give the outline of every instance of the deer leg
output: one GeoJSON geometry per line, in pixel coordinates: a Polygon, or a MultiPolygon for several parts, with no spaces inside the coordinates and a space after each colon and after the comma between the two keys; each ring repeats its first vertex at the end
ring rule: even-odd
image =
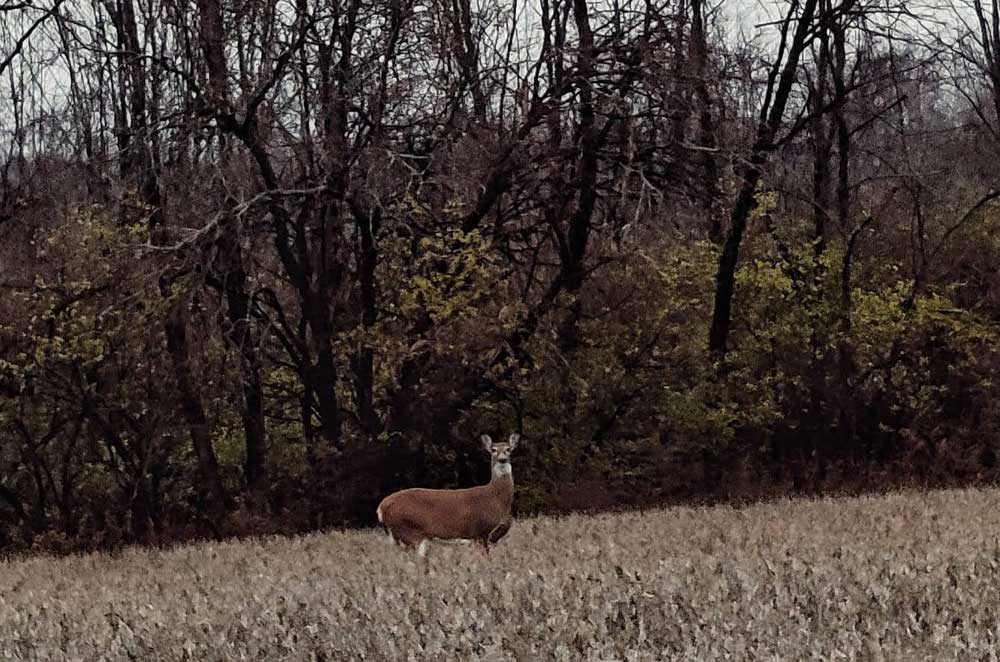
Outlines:
{"type": "Polygon", "coordinates": [[[431,559],[427,554],[429,546],[429,538],[423,538],[417,547],[417,554],[419,558],[418,564],[419,563],[423,565],[423,571],[425,575],[430,575],[431,565],[431,559]]]}
{"type": "Polygon", "coordinates": [[[422,556],[426,555],[427,544],[428,540],[417,528],[405,525],[401,525],[394,528],[391,532],[395,541],[408,548],[412,548],[416,547],[419,555],[422,556]]]}
{"type": "Polygon", "coordinates": [[[510,528],[510,522],[505,522],[496,526],[490,531],[485,540],[485,544],[493,543],[494,544],[506,535],[510,528]]]}

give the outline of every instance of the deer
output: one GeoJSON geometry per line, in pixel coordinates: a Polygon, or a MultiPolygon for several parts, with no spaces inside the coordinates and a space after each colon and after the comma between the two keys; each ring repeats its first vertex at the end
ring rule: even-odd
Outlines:
{"type": "Polygon", "coordinates": [[[409,548],[416,546],[419,557],[426,557],[429,542],[433,540],[479,543],[487,556],[491,547],[507,534],[512,522],[513,484],[511,454],[518,445],[520,434],[512,433],[506,442],[494,443],[488,434],[481,435],[480,441],[491,457],[492,477],[489,483],[465,489],[443,489],[409,488],[391,494],[383,499],[376,510],[377,517],[389,536],[390,542],[409,548]]]}

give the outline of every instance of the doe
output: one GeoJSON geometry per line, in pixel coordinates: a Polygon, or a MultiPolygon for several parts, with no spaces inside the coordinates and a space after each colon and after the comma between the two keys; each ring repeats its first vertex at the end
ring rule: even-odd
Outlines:
{"type": "Polygon", "coordinates": [[[492,458],[492,477],[489,483],[471,488],[450,490],[440,489],[410,488],[393,493],[383,499],[377,509],[378,520],[384,527],[392,540],[408,547],[417,546],[418,555],[426,556],[428,541],[433,540],[445,540],[478,542],[485,553],[508,532],[512,521],[513,481],[510,456],[518,444],[520,436],[513,432],[507,442],[494,443],[488,435],[482,435],[481,442],[492,458]]]}

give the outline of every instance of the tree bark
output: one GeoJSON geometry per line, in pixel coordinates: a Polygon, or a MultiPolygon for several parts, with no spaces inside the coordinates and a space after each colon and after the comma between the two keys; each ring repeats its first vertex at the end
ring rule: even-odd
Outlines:
{"type": "Polygon", "coordinates": [[[833,78],[835,98],[831,109],[837,136],[838,157],[837,202],[838,219],[842,228],[848,227],[851,210],[851,191],[849,178],[851,154],[851,131],[846,114],[847,89],[846,74],[846,36],[844,26],[836,22],[831,29],[833,36],[833,78]]]}
{"type": "Polygon", "coordinates": [[[364,337],[354,359],[355,390],[359,426],[364,437],[370,442],[378,433],[378,418],[374,406],[374,352],[372,335],[377,319],[376,296],[376,281],[375,274],[378,258],[375,236],[380,224],[381,209],[377,207],[370,211],[357,209],[355,213],[359,235],[358,279],[360,292],[361,324],[364,337]]]}
{"type": "MultiPolygon", "coordinates": [[[[236,218],[229,218],[217,243],[222,271],[220,276],[227,305],[228,328],[226,336],[239,358],[242,407],[240,413],[243,424],[245,453],[244,476],[247,491],[256,508],[266,508],[267,494],[267,452],[262,381],[260,375],[260,364],[250,318],[250,298],[236,218]]],[[[208,100],[219,111],[228,112],[230,106],[228,72],[225,51],[225,30],[221,5],[218,0],[198,0],[200,25],[199,40],[208,73],[208,100]]],[[[220,148],[224,172],[228,171],[232,161],[229,146],[222,135],[220,148]]]]}
{"type": "Polygon", "coordinates": [[[184,308],[187,302],[181,297],[172,303],[164,325],[168,351],[173,366],[178,389],[182,414],[187,424],[195,453],[199,476],[198,489],[200,497],[206,508],[209,520],[216,534],[220,533],[227,508],[225,491],[221,478],[218,462],[212,442],[210,426],[191,370],[184,308]]]}
{"type": "MultiPolygon", "coordinates": [[[[122,162],[123,177],[138,179],[141,199],[151,210],[148,221],[151,240],[155,243],[163,241],[163,202],[153,157],[146,143],[148,123],[146,78],[142,58],[143,47],[139,40],[135,14],[132,0],[122,0],[117,7],[106,1],[117,31],[119,43],[127,55],[123,55],[131,85],[124,85],[124,78],[120,78],[123,103],[128,103],[126,117],[131,117],[132,125],[124,143],[127,149],[122,162]]],[[[189,431],[198,467],[198,491],[207,511],[210,524],[219,535],[227,507],[226,496],[213,446],[210,426],[190,366],[190,350],[187,336],[186,299],[181,295],[171,302],[163,326],[167,349],[174,371],[182,415],[189,431]]],[[[161,294],[165,299],[173,296],[171,289],[172,279],[165,275],[161,279],[161,294]]]]}
{"type": "MultiPolygon", "coordinates": [[[[720,257],[717,271],[713,313],[709,336],[709,351],[718,358],[725,356],[730,330],[736,270],[741,242],[750,215],[756,204],[756,188],[761,176],[762,168],[766,163],[772,150],[796,76],[796,72],[800,56],[810,41],[812,22],[818,0],[805,0],[792,41],[788,47],[788,55],[783,65],[779,56],[771,73],[755,141],[750,158],[738,173],[743,182],[731,215],[730,226],[720,257]]],[[[792,6],[783,24],[781,51],[785,48],[789,28],[797,5],[792,6]]]]}
{"type": "Polygon", "coordinates": [[[223,266],[223,289],[227,307],[228,326],[225,336],[239,358],[242,405],[240,415],[243,423],[245,452],[244,477],[248,493],[257,508],[265,508],[267,500],[267,478],[268,470],[263,388],[260,373],[260,363],[251,322],[250,297],[248,293],[246,273],[235,227],[230,223],[219,239],[219,256],[223,266]]]}
{"type": "Polygon", "coordinates": [[[698,125],[699,131],[699,145],[705,149],[701,153],[702,166],[704,171],[704,184],[702,205],[709,218],[709,239],[716,246],[723,245],[724,233],[721,208],[722,194],[720,186],[720,172],[716,156],[714,152],[717,145],[716,128],[712,113],[712,101],[708,83],[708,50],[703,11],[704,0],[692,0],[691,57],[694,79],[694,89],[699,107],[698,125]]]}
{"type": "Polygon", "coordinates": [[[461,71],[463,87],[469,90],[472,98],[473,117],[480,125],[485,126],[487,121],[487,99],[483,89],[479,68],[479,49],[476,35],[473,32],[471,0],[448,0],[451,5],[448,11],[451,17],[453,34],[452,39],[453,55],[461,71]]]}
{"type": "Polygon", "coordinates": [[[559,330],[560,348],[564,352],[573,350],[578,343],[578,322],[583,310],[579,295],[585,276],[584,263],[591,230],[591,224],[597,201],[598,147],[600,132],[597,127],[592,79],[595,71],[595,49],[594,36],[590,23],[587,0],[574,0],[573,15],[579,38],[576,78],[579,101],[578,106],[579,119],[576,131],[579,159],[576,182],[578,192],[575,208],[569,219],[568,228],[564,238],[560,233],[560,254],[563,289],[573,297],[568,317],[559,330]]]}
{"type": "Polygon", "coordinates": [[[810,92],[812,100],[811,109],[815,116],[811,123],[813,154],[813,215],[815,254],[819,255],[825,250],[827,230],[826,224],[829,218],[832,150],[832,141],[829,124],[822,111],[827,101],[828,80],[830,65],[830,52],[827,26],[822,26],[820,36],[820,50],[816,65],[816,79],[810,92]]]}

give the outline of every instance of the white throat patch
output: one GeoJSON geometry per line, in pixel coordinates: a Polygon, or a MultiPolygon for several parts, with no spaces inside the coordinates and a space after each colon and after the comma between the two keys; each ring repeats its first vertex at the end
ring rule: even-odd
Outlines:
{"type": "Polygon", "coordinates": [[[505,463],[495,463],[493,466],[493,474],[496,476],[508,476],[512,475],[512,467],[510,461],[505,463]]]}

